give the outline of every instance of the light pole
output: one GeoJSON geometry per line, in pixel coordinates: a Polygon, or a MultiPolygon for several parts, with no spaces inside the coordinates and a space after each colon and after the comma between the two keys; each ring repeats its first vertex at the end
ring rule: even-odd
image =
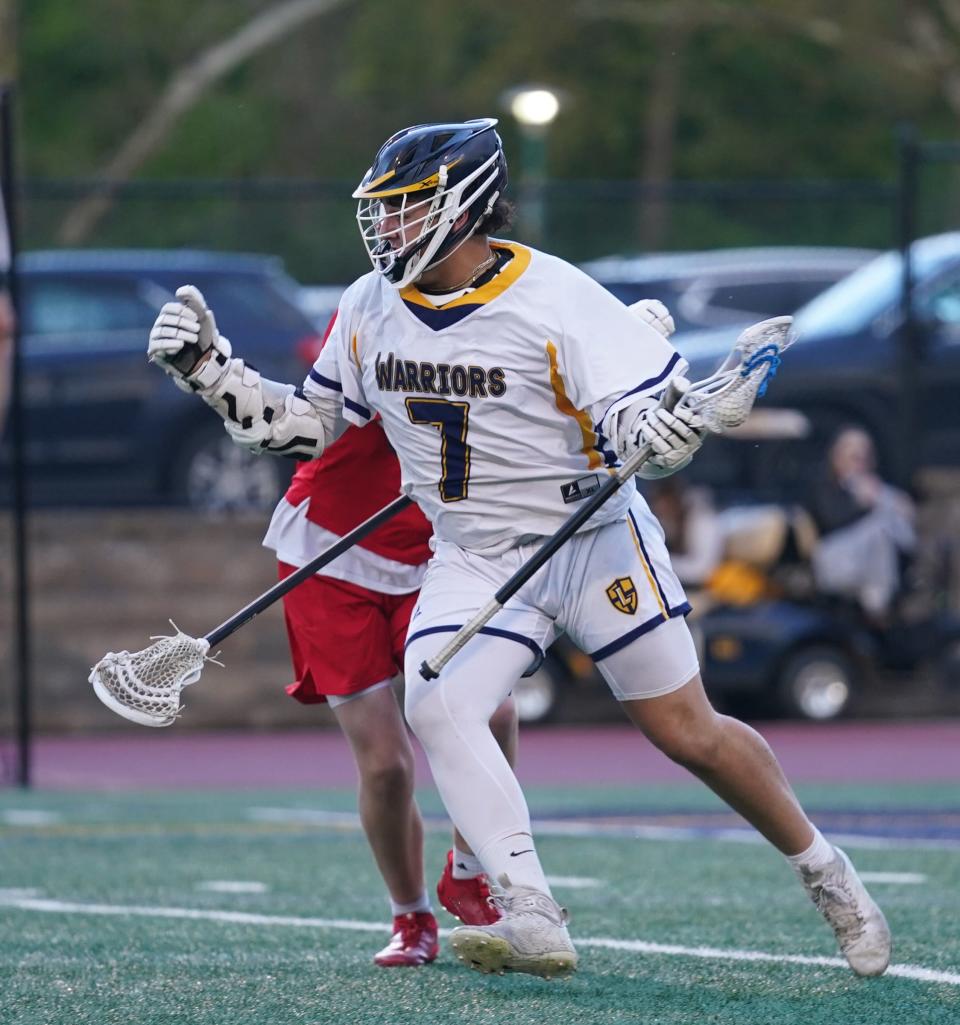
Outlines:
{"type": "Polygon", "coordinates": [[[520,165],[520,220],[524,235],[537,245],[543,242],[545,228],[545,188],[547,179],[546,144],[549,128],[561,109],[561,97],[558,91],[543,85],[526,85],[507,90],[501,97],[501,102],[510,112],[519,126],[522,141],[520,165]]]}

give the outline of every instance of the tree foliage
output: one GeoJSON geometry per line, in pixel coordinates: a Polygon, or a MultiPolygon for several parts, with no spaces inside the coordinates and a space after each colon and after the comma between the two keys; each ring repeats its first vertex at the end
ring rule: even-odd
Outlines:
{"type": "MultiPolygon", "coordinates": [[[[549,135],[548,167],[553,179],[692,180],[831,178],[890,178],[895,170],[894,131],[899,121],[913,120],[927,136],[951,136],[960,115],[960,0],[635,0],[514,0],[506,4],[425,0],[403,6],[386,0],[353,0],[255,55],[213,85],[179,120],[137,173],[141,178],[290,177],[355,181],[387,134],[408,123],[499,114],[509,154],[520,152],[516,127],[502,109],[501,93],[520,82],[543,81],[562,89],[567,101],[549,135]]],[[[36,177],[86,176],[104,169],[140,124],[179,68],[280,0],[248,0],[199,4],[185,0],[30,0],[19,12],[24,173],[36,177]]]]}

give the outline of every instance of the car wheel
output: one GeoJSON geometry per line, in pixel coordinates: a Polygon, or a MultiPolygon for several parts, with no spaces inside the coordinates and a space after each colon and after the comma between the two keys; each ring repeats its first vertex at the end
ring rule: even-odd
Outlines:
{"type": "Polygon", "coordinates": [[[849,656],[838,648],[824,645],[800,650],[788,656],[778,675],[777,688],[781,709],[786,715],[819,721],[826,721],[838,718],[848,710],[854,697],[856,682],[856,670],[849,656]]]}
{"type": "Polygon", "coordinates": [[[530,676],[522,678],[514,687],[512,694],[516,706],[519,722],[526,724],[533,724],[546,722],[556,717],[561,703],[562,687],[561,670],[552,662],[552,658],[549,654],[541,666],[530,676]]]}
{"type": "Polygon", "coordinates": [[[172,484],[174,497],[179,503],[206,513],[225,513],[268,512],[272,510],[285,489],[290,469],[288,461],[268,455],[257,456],[234,443],[220,427],[213,430],[206,428],[191,435],[190,443],[182,451],[175,464],[172,484]]]}

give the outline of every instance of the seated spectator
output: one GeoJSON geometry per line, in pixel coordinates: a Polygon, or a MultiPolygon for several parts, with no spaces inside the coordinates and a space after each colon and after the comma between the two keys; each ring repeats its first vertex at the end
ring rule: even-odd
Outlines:
{"type": "Polygon", "coordinates": [[[869,617],[878,623],[885,621],[900,587],[902,557],[913,550],[915,543],[913,503],[907,495],[882,481],[876,472],[876,457],[873,441],[863,428],[848,426],[838,432],[829,448],[825,470],[812,490],[810,510],[821,536],[812,556],[815,581],[820,592],[855,599],[869,617]]]}

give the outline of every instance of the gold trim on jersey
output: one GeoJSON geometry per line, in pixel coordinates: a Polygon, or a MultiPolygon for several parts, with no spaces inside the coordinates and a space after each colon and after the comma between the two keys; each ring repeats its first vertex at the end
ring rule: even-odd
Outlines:
{"type": "Polygon", "coordinates": [[[580,429],[583,442],[582,450],[588,461],[588,469],[598,469],[603,463],[603,458],[596,446],[597,436],[593,429],[591,418],[587,412],[576,408],[567,395],[564,382],[558,368],[557,347],[548,339],[545,347],[549,362],[550,374],[550,382],[555,395],[556,406],[560,412],[576,420],[580,429]]]}
{"type": "Polygon", "coordinates": [[[362,369],[358,349],[357,335],[355,333],[352,337],[351,347],[354,361],[358,369],[362,369]]]}
{"type": "Polygon", "coordinates": [[[669,612],[662,599],[654,578],[652,570],[645,556],[641,545],[632,521],[628,517],[627,524],[634,542],[641,563],[650,586],[664,619],[670,618],[669,612]]]}
{"type": "Polygon", "coordinates": [[[431,301],[412,284],[400,290],[400,297],[408,302],[425,307],[445,310],[467,305],[483,305],[500,295],[516,281],[528,267],[532,256],[531,251],[518,243],[490,240],[491,248],[508,250],[514,256],[503,270],[488,282],[456,299],[440,305],[431,301]]]}

